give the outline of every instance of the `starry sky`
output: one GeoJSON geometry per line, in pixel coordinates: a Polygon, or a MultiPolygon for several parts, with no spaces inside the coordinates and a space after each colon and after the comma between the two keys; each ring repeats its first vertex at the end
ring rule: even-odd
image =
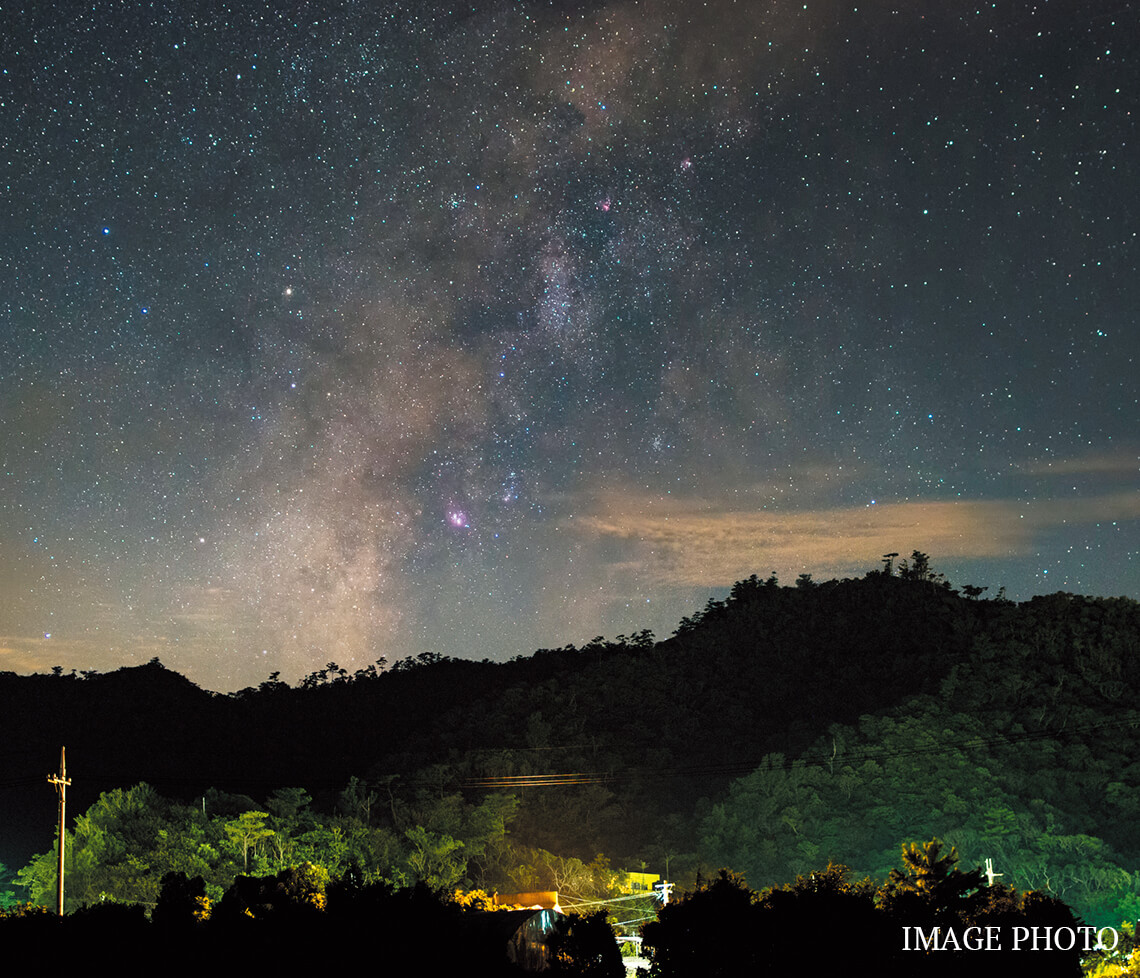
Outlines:
{"type": "Polygon", "coordinates": [[[948,578],[1021,598],[1060,590],[1140,598],[1138,3],[856,0],[495,0],[265,4],[160,0],[97,3],[4,3],[0,44],[0,670],[109,669],[158,658],[208,689],[234,690],[278,672],[290,683],[333,660],[349,670],[424,652],[495,659],[652,628],[660,638],[739,578],[861,575],[889,552],[925,551],[948,578]]]}

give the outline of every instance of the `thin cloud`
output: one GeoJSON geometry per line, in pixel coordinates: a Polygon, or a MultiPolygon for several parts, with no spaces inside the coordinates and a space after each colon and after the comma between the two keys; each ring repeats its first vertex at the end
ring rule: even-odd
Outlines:
{"type": "Polygon", "coordinates": [[[609,553],[613,570],[671,586],[722,587],[762,569],[823,574],[859,573],[875,565],[880,554],[918,549],[946,558],[1001,558],[1030,553],[1036,539],[1051,528],[1065,524],[1140,518],[1140,493],[1120,493],[1069,501],[1029,502],[1007,500],[989,501],[912,502],[788,512],[718,509],[703,500],[667,500],[614,496],[604,500],[595,513],[573,520],[578,532],[594,539],[609,553]]]}
{"type": "Polygon", "coordinates": [[[44,656],[36,653],[30,646],[44,643],[44,639],[24,638],[17,636],[0,636],[0,671],[8,671],[20,673],[32,672],[43,668],[44,656]]]}
{"type": "Polygon", "coordinates": [[[1133,450],[1094,453],[1070,458],[1038,459],[1023,469],[1026,473],[1032,475],[1061,475],[1094,474],[1109,475],[1116,474],[1137,476],[1140,472],[1140,452],[1133,450]]]}

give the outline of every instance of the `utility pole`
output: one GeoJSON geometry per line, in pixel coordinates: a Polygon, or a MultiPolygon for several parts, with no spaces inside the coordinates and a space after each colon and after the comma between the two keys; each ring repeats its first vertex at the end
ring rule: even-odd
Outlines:
{"type": "Polygon", "coordinates": [[[71,782],[66,773],[65,747],[61,747],[60,771],[58,775],[48,775],[48,782],[56,786],[59,799],[58,832],[57,904],[57,913],[61,918],[64,913],[64,875],[66,788],[71,782]]]}

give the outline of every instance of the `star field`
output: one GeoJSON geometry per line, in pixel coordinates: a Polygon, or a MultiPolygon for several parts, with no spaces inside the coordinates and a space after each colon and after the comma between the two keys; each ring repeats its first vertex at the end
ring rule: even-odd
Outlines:
{"type": "Polygon", "coordinates": [[[210,689],[237,689],[278,670],[291,682],[332,660],[350,669],[425,651],[493,659],[650,627],[663,637],[711,596],[751,573],[827,577],[864,573],[886,552],[922,549],[954,583],[1002,587],[1015,599],[1058,590],[1140,597],[1140,436],[1136,4],[942,4],[505,0],[463,4],[381,2],[374,4],[37,3],[10,8],[0,45],[0,669],[111,668],[156,657],[210,689]]]}

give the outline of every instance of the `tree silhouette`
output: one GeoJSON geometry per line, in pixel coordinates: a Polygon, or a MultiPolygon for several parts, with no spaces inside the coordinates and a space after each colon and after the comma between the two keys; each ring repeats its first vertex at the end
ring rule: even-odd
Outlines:
{"type": "Polygon", "coordinates": [[[549,973],[553,975],[569,975],[593,978],[623,978],[625,970],[613,930],[607,921],[607,910],[599,910],[587,915],[570,914],[557,920],[554,931],[546,939],[551,954],[549,973]]]}
{"type": "Polygon", "coordinates": [[[743,878],[722,869],[718,877],[679,900],[662,908],[657,919],[643,926],[643,947],[650,957],[649,978],[735,978],[739,976],[767,973],[761,952],[767,942],[758,939],[759,912],[754,900],[754,894],[745,884],[743,878]]]}
{"type": "Polygon", "coordinates": [[[983,874],[980,869],[964,872],[957,868],[958,852],[952,845],[947,853],[941,840],[934,839],[924,843],[907,843],[902,846],[901,856],[905,869],[892,869],[882,894],[882,908],[890,915],[905,918],[908,923],[951,926],[972,921],[986,903],[986,897],[982,888],[983,874]]]}
{"type": "Polygon", "coordinates": [[[211,906],[205,890],[205,884],[201,875],[190,879],[184,872],[170,872],[163,877],[159,897],[151,915],[151,920],[155,927],[167,930],[188,930],[205,922],[209,917],[211,906]]]}

